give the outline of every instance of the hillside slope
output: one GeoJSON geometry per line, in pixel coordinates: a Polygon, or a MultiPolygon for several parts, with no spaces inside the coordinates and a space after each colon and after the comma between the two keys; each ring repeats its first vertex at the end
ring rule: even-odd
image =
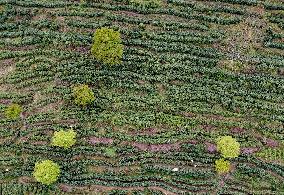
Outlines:
{"type": "Polygon", "coordinates": [[[280,0],[162,0],[158,6],[144,7],[129,0],[80,1],[54,0],[0,0],[0,41],[1,45],[0,66],[0,194],[177,194],[284,194],[284,7],[284,2],[280,0]],[[101,27],[108,27],[120,32],[124,49],[123,64],[110,66],[98,62],[91,53],[94,32],[101,27]],[[216,150],[216,138],[224,135],[230,135],[240,142],[241,156],[231,160],[231,168],[228,174],[218,175],[213,164],[221,155],[216,150]],[[50,159],[59,164],[61,169],[60,176],[55,184],[46,186],[35,181],[33,174],[35,162],[50,159]],[[69,149],[51,146],[50,141],[54,131],[71,128],[77,132],[77,143],[69,149]],[[95,101],[85,109],[73,103],[72,87],[78,84],[87,84],[95,93],[95,101]],[[19,119],[6,119],[4,111],[12,103],[20,104],[23,109],[19,119]]]}

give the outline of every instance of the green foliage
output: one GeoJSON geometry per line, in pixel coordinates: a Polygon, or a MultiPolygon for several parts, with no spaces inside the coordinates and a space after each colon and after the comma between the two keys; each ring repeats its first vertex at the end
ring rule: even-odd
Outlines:
{"type": "MultiPolygon", "coordinates": [[[[283,44],[283,28],[277,28],[276,24],[283,24],[283,15],[274,15],[280,12],[281,7],[270,11],[259,5],[269,1],[247,0],[215,0],[209,1],[160,0],[162,7],[146,6],[147,1],[121,0],[85,0],[81,4],[77,1],[25,0],[21,1],[2,1],[3,8],[0,38],[2,44],[0,76],[0,107],[2,111],[0,144],[1,181],[6,182],[20,183],[23,175],[33,171],[35,159],[49,156],[61,166],[61,173],[57,181],[48,187],[37,182],[27,182],[16,192],[9,189],[10,186],[1,189],[2,194],[65,194],[64,190],[79,194],[96,194],[95,189],[77,188],[73,186],[118,186],[123,187],[110,191],[101,190],[101,194],[162,194],[165,190],[175,194],[203,192],[209,194],[282,194],[284,173],[281,149],[284,140],[283,127],[283,117],[284,71],[283,50],[273,48],[281,48],[283,44]],[[89,56],[91,49],[94,31],[103,27],[119,29],[124,47],[122,60],[124,65],[104,65],[100,67],[94,65],[95,56],[89,56]],[[249,148],[234,163],[237,169],[232,169],[233,160],[220,156],[216,159],[214,139],[226,132],[231,132],[242,147],[249,148]],[[76,99],[72,97],[73,86],[67,89],[67,84],[88,84],[94,93],[95,100],[91,103],[82,104],[92,107],[99,105],[98,109],[85,110],[79,107],[66,105],[62,100],[76,99]],[[51,145],[53,131],[72,123],[76,124],[76,144],[67,149],[51,145]],[[214,191],[218,181],[214,161],[221,158],[230,162],[231,166],[230,174],[237,172],[242,176],[257,178],[251,187],[245,177],[240,179],[233,176],[222,186],[214,191]],[[5,119],[6,102],[19,103],[27,113],[25,120],[18,121],[5,119]],[[272,13],[275,26],[266,16],[266,13],[272,13]],[[250,148],[257,148],[261,153],[251,153],[250,148]],[[273,32],[264,32],[268,26],[272,28],[273,32]],[[277,147],[269,149],[275,139],[277,147]],[[56,188],[64,191],[46,192],[56,188]],[[49,17],[43,17],[48,10],[49,17]],[[48,140],[48,146],[41,145],[48,140]],[[246,185],[242,187],[242,181],[246,181],[246,185]],[[79,140],[78,131],[83,139],[79,140]],[[56,185],[61,182],[66,185],[56,185]],[[51,132],[52,136],[45,136],[51,132]],[[211,164],[213,169],[207,168],[211,164]]],[[[228,170],[220,167],[220,173],[228,170]]],[[[68,131],[68,127],[62,129],[68,131]]]]}
{"type": "Polygon", "coordinates": [[[22,109],[20,105],[16,104],[12,104],[8,106],[5,111],[5,116],[10,119],[17,119],[20,115],[20,114],[22,111],[22,109]]]}
{"type": "Polygon", "coordinates": [[[229,161],[223,159],[219,159],[215,161],[215,169],[218,174],[221,174],[226,173],[230,171],[230,166],[231,166],[229,161]]]}
{"type": "Polygon", "coordinates": [[[234,158],[239,156],[240,152],[240,145],[235,139],[230,136],[223,136],[217,139],[217,150],[221,153],[224,158],[234,158]]]}
{"type": "Polygon", "coordinates": [[[132,5],[142,8],[156,8],[161,6],[161,0],[131,0],[129,1],[132,5]]]}
{"type": "Polygon", "coordinates": [[[109,148],[105,148],[105,155],[109,157],[115,157],[116,155],[116,149],[112,147],[107,147],[109,148]]]}
{"type": "Polygon", "coordinates": [[[87,86],[89,85],[78,85],[73,88],[73,97],[75,98],[75,102],[76,104],[81,106],[85,106],[93,102],[95,99],[93,91],[87,86]]]}
{"type": "Polygon", "coordinates": [[[121,61],[123,53],[123,47],[121,38],[119,32],[112,29],[110,29],[103,27],[103,28],[96,30],[96,31],[93,38],[93,44],[91,49],[91,53],[94,55],[97,60],[102,62],[102,63],[110,65],[119,64],[121,63],[121,61]]]}
{"type": "Polygon", "coordinates": [[[249,67],[248,64],[240,62],[241,61],[235,60],[221,60],[219,63],[226,69],[231,71],[238,72],[243,71],[249,67]]]}
{"type": "Polygon", "coordinates": [[[5,10],[5,8],[2,4],[0,7],[0,14],[2,14],[5,10]]]}
{"type": "Polygon", "coordinates": [[[1,195],[63,195],[62,192],[62,190],[56,186],[49,186],[47,187],[43,185],[35,185],[35,184],[31,182],[17,183],[15,181],[13,182],[9,182],[1,183],[1,195]]]}
{"type": "Polygon", "coordinates": [[[284,162],[284,149],[282,148],[265,148],[267,149],[262,149],[261,151],[256,153],[255,156],[263,158],[269,160],[280,160],[284,162]]]}
{"type": "Polygon", "coordinates": [[[60,169],[59,165],[50,160],[45,160],[39,163],[38,161],[35,165],[33,175],[37,181],[42,183],[43,184],[49,185],[55,182],[58,178],[60,174],[60,169]]]}
{"type": "Polygon", "coordinates": [[[76,140],[76,132],[75,132],[72,130],[67,131],[61,130],[59,131],[54,132],[54,134],[52,138],[52,142],[51,145],[56,146],[62,147],[66,149],[70,148],[71,146],[75,144],[76,140]]]}

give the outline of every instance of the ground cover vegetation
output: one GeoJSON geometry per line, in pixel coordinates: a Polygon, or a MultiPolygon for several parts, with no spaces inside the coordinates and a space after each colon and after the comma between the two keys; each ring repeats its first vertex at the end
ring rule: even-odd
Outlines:
{"type": "Polygon", "coordinates": [[[69,0],[0,0],[0,171],[0,194],[157,194],[284,194],[284,2],[280,0],[69,0]]]}

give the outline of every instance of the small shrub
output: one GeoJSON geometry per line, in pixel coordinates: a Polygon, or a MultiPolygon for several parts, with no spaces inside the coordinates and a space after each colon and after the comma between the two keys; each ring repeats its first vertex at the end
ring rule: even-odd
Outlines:
{"type": "Polygon", "coordinates": [[[226,160],[223,159],[219,159],[215,161],[215,169],[218,174],[221,174],[226,173],[230,171],[230,162],[226,160]]]}
{"type": "Polygon", "coordinates": [[[237,72],[241,72],[247,70],[249,67],[249,65],[240,61],[234,60],[221,60],[220,62],[219,60],[219,65],[223,68],[230,71],[237,72]]]}
{"type": "Polygon", "coordinates": [[[43,183],[41,184],[49,185],[57,181],[58,177],[60,173],[60,169],[59,165],[50,160],[43,160],[45,161],[35,163],[35,167],[34,170],[33,175],[37,181],[43,183]]]}
{"type": "Polygon", "coordinates": [[[217,150],[221,153],[224,158],[234,158],[239,156],[240,152],[240,145],[235,139],[230,136],[223,136],[217,139],[217,150]]]}
{"type": "Polygon", "coordinates": [[[130,4],[131,4],[138,7],[143,8],[156,8],[161,6],[161,0],[129,0],[130,4]]]}
{"type": "Polygon", "coordinates": [[[91,52],[95,57],[98,61],[100,61],[105,64],[112,65],[121,63],[121,61],[123,53],[123,47],[121,38],[119,32],[112,29],[110,29],[103,27],[103,28],[96,30],[95,35],[94,33],[93,43],[92,47],[91,52]]]}
{"type": "Polygon", "coordinates": [[[72,130],[67,131],[62,130],[54,132],[54,136],[53,134],[51,145],[56,146],[62,147],[66,149],[70,148],[71,146],[75,144],[76,140],[76,132],[75,132],[72,130]]]}
{"type": "Polygon", "coordinates": [[[109,157],[115,157],[116,155],[116,149],[111,147],[107,147],[109,148],[105,148],[105,155],[109,157]]]}
{"type": "Polygon", "coordinates": [[[22,111],[22,109],[20,105],[16,104],[12,104],[8,106],[5,111],[5,116],[10,119],[15,119],[19,118],[20,114],[22,111]]]}
{"type": "Polygon", "coordinates": [[[85,106],[93,102],[95,99],[93,91],[87,86],[89,85],[78,85],[80,86],[75,86],[73,89],[73,97],[75,98],[75,102],[76,104],[81,106],[85,106]]]}

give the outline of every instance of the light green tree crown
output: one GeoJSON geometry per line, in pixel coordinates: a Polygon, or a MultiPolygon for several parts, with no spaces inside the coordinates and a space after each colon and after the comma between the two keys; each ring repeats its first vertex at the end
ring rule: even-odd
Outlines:
{"type": "Polygon", "coordinates": [[[60,174],[60,169],[59,165],[50,160],[43,160],[45,161],[35,163],[35,167],[34,170],[33,175],[37,181],[43,183],[41,184],[49,185],[55,182],[58,178],[60,174]]]}
{"type": "Polygon", "coordinates": [[[20,114],[22,111],[22,109],[20,105],[18,104],[12,104],[8,106],[5,111],[5,116],[10,119],[17,119],[20,115],[20,114]]]}
{"type": "Polygon", "coordinates": [[[93,44],[91,50],[91,52],[95,57],[98,61],[100,61],[105,64],[109,65],[120,64],[122,59],[123,51],[124,46],[123,48],[121,37],[119,32],[112,29],[109,29],[104,27],[102,28],[97,30],[94,34],[93,40],[93,44]]]}
{"type": "Polygon", "coordinates": [[[235,139],[230,136],[223,136],[217,139],[217,150],[221,153],[224,158],[234,158],[239,156],[240,152],[240,145],[235,139]]]}
{"type": "Polygon", "coordinates": [[[66,149],[70,148],[71,146],[75,144],[76,140],[76,132],[72,130],[67,131],[61,130],[59,131],[54,132],[54,136],[53,134],[51,145],[56,146],[62,147],[66,149]]]}
{"type": "Polygon", "coordinates": [[[85,106],[91,103],[95,100],[94,92],[86,85],[82,84],[82,85],[75,86],[73,89],[73,94],[74,100],[76,104],[81,106],[85,106]]]}
{"type": "Polygon", "coordinates": [[[230,171],[230,166],[231,166],[229,161],[225,160],[222,158],[223,159],[219,159],[215,161],[215,169],[218,174],[221,174],[226,173],[230,171]]]}

